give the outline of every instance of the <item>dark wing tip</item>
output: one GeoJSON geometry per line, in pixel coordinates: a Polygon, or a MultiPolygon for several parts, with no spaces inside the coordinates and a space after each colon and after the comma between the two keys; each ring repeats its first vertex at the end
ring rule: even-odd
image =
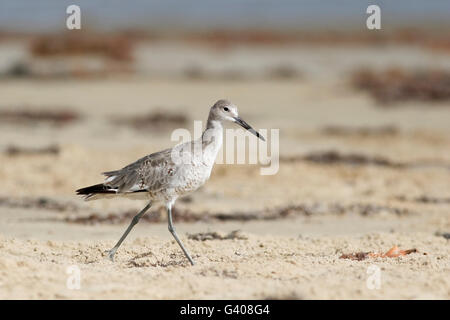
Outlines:
{"type": "Polygon", "coordinates": [[[97,184],[95,185],[94,185],[83,188],[76,190],[77,195],[86,195],[100,193],[114,193],[116,192],[109,187],[102,184],[97,184]]]}

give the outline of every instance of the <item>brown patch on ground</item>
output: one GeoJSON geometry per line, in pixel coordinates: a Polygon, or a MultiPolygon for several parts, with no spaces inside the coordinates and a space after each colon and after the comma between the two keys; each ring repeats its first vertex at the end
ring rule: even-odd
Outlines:
{"type": "Polygon", "coordinates": [[[145,114],[147,115],[139,115],[137,116],[116,118],[112,119],[112,124],[119,125],[128,126],[138,130],[145,129],[149,130],[158,131],[162,129],[167,130],[187,125],[188,119],[185,115],[178,113],[173,113],[173,114],[161,111],[155,111],[145,114]]]}
{"type": "Polygon", "coordinates": [[[444,239],[450,240],[450,232],[436,232],[435,235],[441,237],[446,238],[444,239]]]}
{"type": "Polygon", "coordinates": [[[58,35],[45,35],[34,38],[30,50],[33,55],[37,57],[69,56],[90,54],[99,55],[115,60],[122,61],[132,61],[132,55],[133,43],[129,37],[118,34],[101,34],[103,35],[85,33],[70,32],[58,35]]]}
{"type": "MultiPolygon", "coordinates": [[[[51,111],[35,109],[33,110],[22,110],[0,110],[0,122],[5,124],[18,125],[30,125],[43,123],[55,126],[62,126],[70,124],[80,119],[81,117],[77,112],[70,110],[65,110],[51,111]]],[[[64,109],[63,107],[58,109],[64,109]]]]}
{"type": "Polygon", "coordinates": [[[59,146],[55,145],[51,145],[46,147],[35,148],[31,148],[21,147],[14,145],[9,145],[4,152],[4,153],[9,156],[36,155],[57,155],[61,152],[59,146]]]}
{"type": "Polygon", "coordinates": [[[218,48],[228,48],[238,45],[265,46],[276,46],[302,44],[305,45],[361,45],[388,44],[392,43],[423,47],[450,53],[450,40],[447,34],[424,32],[423,30],[412,28],[402,28],[388,32],[376,34],[364,32],[322,31],[318,31],[314,32],[308,29],[308,32],[296,31],[283,31],[279,32],[275,31],[249,29],[236,31],[230,30],[214,30],[206,32],[193,32],[178,36],[179,38],[194,43],[206,44],[218,48]]]}
{"type": "Polygon", "coordinates": [[[68,211],[79,212],[79,206],[69,202],[63,202],[55,200],[45,197],[32,198],[28,197],[20,198],[0,197],[0,207],[16,208],[31,209],[42,209],[61,212],[68,211]]]}
{"type": "Polygon", "coordinates": [[[434,102],[450,100],[450,73],[443,71],[433,70],[411,71],[407,71],[400,69],[388,69],[387,71],[381,72],[377,72],[370,70],[362,70],[355,73],[352,80],[354,86],[359,89],[368,91],[377,102],[386,107],[392,107],[396,105],[392,102],[415,101],[432,101],[434,102]]]}
{"type": "MultiPolygon", "coordinates": [[[[288,218],[292,218],[298,216],[313,216],[330,214],[333,215],[356,214],[364,216],[370,216],[382,213],[386,213],[401,216],[415,214],[412,210],[393,206],[362,203],[358,203],[346,205],[335,203],[316,203],[312,204],[306,204],[292,205],[276,208],[261,210],[250,212],[240,212],[222,213],[206,212],[196,213],[188,209],[173,208],[173,216],[176,221],[181,222],[214,221],[241,221],[272,220],[288,218]]],[[[63,218],[64,222],[90,225],[99,224],[118,224],[128,222],[138,213],[135,211],[127,211],[123,213],[110,213],[106,215],[95,213],[90,214],[86,216],[70,216],[63,218]]],[[[162,206],[159,210],[150,212],[143,216],[140,221],[157,223],[165,221],[164,209],[162,206]]]]}
{"type": "Polygon", "coordinates": [[[225,234],[217,232],[205,232],[193,234],[189,234],[187,235],[188,239],[194,240],[196,241],[217,240],[226,240],[233,239],[244,240],[248,239],[248,237],[242,234],[240,230],[234,230],[227,234],[225,234]]]}
{"type": "Polygon", "coordinates": [[[439,161],[425,160],[405,162],[393,161],[385,157],[374,155],[367,155],[360,153],[350,153],[346,154],[333,150],[326,150],[324,151],[317,151],[311,152],[305,155],[281,156],[279,160],[285,163],[291,163],[300,161],[304,161],[318,164],[331,165],[341,164],[355,166],[378,166],[398,169],[431,168],[433,167],[438,168],[450,169],[450,163],[443,162],[439,161]]]}
{"type": "Polygon", "coordinates": [[[430,204],[450,204],[450,198],[435,197],[423,195],[409,199],[406,196],[402,195],[396,197],[396,200],[403,201],[410,201],[419,203],[430,204]]]}
{"type": "Polygon", "coordinates": [[[280,162],[289,162],[304,161],[316,163],[321,164],[338,164],[361,165],[372,165],[389,167],[400,168],[406,166],[402,163],[394,162],[380,156],[370,156],[362,154],[353,153],[349,154],[343,154],[337,151],[332,150],[323,151],[311,152],[305,155],[299,155],[280,157],[280,162]]]}
{"type": "Polygon", "coordinates": [[[330,125],[322,128],[321,133],[326,135],[337,136],[349,136],[368,137],[377,136],[375,137],[384,136],[393,136],[399,134],[399,129],[396,127],[391,125],[387,125],[376,127],[358,127],[342,126],[338,126],[330,125]]]}

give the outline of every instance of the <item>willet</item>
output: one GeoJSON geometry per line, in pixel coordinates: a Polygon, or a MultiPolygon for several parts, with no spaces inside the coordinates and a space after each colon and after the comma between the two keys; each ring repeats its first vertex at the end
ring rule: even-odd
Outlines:
{"type": "Polygon", "coordinates": [[[177,198],[196,190],[208,180],[218,152],[223,142],[223,131],[222,122],[235,122],[264,141],[263,137],[248,124],[238,116],[237,106],[226,100],[219,100],[211,107],[205,130],[200,138],[165,150],[148,155],[117,171],[103,172],[106,177],[105,182],[77,190],[77,194],[85,196],[85,200],[93,200],[108,197],[120,196],[135,199],[146,199],[148,203],[133,219],[117,243],[108,253],[109,258],[113,261],[115,253],[134,226],[151,206],[153,202],[162,202],[167,209],[168,221],[168,229],[181,248],[190,263],[194,266],[194,261],[177,235],[172,219],[172,208],[177,198]]]}

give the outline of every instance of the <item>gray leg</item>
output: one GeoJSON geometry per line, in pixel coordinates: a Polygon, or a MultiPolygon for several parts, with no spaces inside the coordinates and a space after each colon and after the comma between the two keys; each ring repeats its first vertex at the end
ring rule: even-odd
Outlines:
{"type": "Polygon", "coordinates": [[[168,212],[168,228],[170,232],[177,242],[181,248],[184,253],[186,257],[193,266],[194,264],[194,262],[190,255],[180,240],[176,232],[176,230],[174,226],[173,227],[172,217],[172,213],[171,206],[170,204],[167,208],[168,212]]]}
{"type": "Polygon", "coordinates": [[[117,250],[121,244],[125,239],[134,226],[138,223],[140,219],[151,206],[152,202],[150,201],[145,208],[141,210],[138,214],[134,216],[130,224],[122,236],[117,243],[112,249],[108,251],[108,256],[111,261],[114,261],[114,256],[117,250]]]}

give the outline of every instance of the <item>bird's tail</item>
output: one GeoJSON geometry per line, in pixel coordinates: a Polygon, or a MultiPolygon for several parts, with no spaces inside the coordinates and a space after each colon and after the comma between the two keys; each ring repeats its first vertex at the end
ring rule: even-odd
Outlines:
{"type": "Polygon", "coordinates": [[[93,200],[99,198],[94,196],[105,196],[112,195],[117,193],[117,190],[110,187],[101,183],[76,190],[77,195],[80,195],[84,196],[84,200],[88,201],[89,200],[93,200]]]}

